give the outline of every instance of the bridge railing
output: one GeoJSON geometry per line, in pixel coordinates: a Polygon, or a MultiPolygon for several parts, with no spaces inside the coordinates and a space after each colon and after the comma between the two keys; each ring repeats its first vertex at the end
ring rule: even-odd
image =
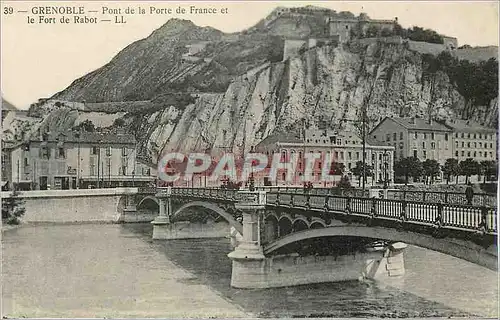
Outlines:
{"type": "MultiPolygon", "coordinates": [[[[455,192],[431,191],[419,191],[397,190],[388,190],[387,195],[388,199],[417,201],[437,203],[460,204],[468,204],[465,193],[455,192]]],[[[497,204],[497,199],[496,195],[484,193],[478,193],[473,195],[472,201],[472,205],[477,206],[495,207],[497,204]]]]}
{"type": "Polygon", "coordinates": [[[402,200],[326,195],[317,195],[304,193],[284,192],[267,192],[266,199],[267,205],[272,206],[319,211],[335,212],[349,215],[353,215],[398,221],[423,225],[470,231],[485,231],[486,233],[497,234],[497,209],[481,206],[462,205],[402,200]]]}
{"type": "MultiPolygon", "coordinates": [[[[497,234],[498,229],[497,222],[497,209],[493,207],[446,203],[427,201],[419,201],[404,199],[383,199],[354,196],[347,194],[337,194],[314,192],[299,192],[298,188],[288,192],[275,190],[266,192],[266,205],[316,211],[336,212],[342,214],[400,221],[409,223],[469,231],[482,231],[492,234],[497,234]]],[[[171,188],[172,195],[186,196],[225,201],[236,202],[239,198],[239,190],[212,188],[171,188]]],[[[160,194],[166,190],[159,190],[160,194]]]]}

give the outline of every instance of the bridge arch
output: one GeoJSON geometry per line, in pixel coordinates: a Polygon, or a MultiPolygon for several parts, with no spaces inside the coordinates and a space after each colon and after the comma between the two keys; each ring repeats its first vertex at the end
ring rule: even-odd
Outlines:
{"type": "Polygon", "coordinates": [[[322,228],[326,227],[326,224],[321,220],[313,220],[310,225],[309,228],[311,229],[315,229],[322,228]]]}
{"type": "Polygon", "coordinates": [[[391,228],[366,226],[359,226],[347,225],[345,226],[335,226],[317,229],[311,229],[300,231],[286,235],[275,241],[265,246],[264,253],[269,254],[289,244],[308,239],[337,236],[346,236],[379,239],[397,242],[402,242],[450,255],[482,266],[490,269],[496,271],[498,270],[497,261],[497,247],[495,243],[486,249],[483,247],[470,241],[461,240],[449,238],[437,239],[429,235],[408,231],[399,230],[391,228]]]}
{"type": "Polygon", "coordinates": [[[233,216],[218,206],[214,204],[202,201],[194,201],[183,205],[173,213],[171,217],[174,218],[180,214],[185,210],[189,208],[196,207],[201,207],[209,210],[216,213],[223,218],[228,222],[230,226],[234,227],[240,234],[243,234],[243,229],[242,224],[235,220],[233,216]]]}
{"type": "Polygon", "coordinates": [[[292,218],[287,214],[281,215],[278,221],[278,234],[280,237],[291,233],[292,231],[293,225],[292,218]]]}
{"type": "Polygon", "coordinates": [[[309,225],[308,222],[306,218],[302,216],[298,216],[293,220],[292,224],[292,228],[293,232],[296,232],[304,230],[309,229],[309,225]]]}
{"type": "Polygon", "coordinates": [[[159,201],[156,197],[152,196],[147,196],[143,198],[142,198],[137,205],[137,209],[141,208],[143,206],[148,203],[155,203],[159,210],[159,201]]]}

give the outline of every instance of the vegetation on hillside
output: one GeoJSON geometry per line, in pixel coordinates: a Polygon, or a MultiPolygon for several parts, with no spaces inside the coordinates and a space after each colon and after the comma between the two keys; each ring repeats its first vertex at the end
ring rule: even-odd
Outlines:
{"type": "Polygon", "coordinates": [[[431,43],[444,44],[443,37],[435,31],[431,29],[426,29],[416,26],[407,29],[403,28],[398,24],[396,22],[392,31],[388,28],[382,28],[376,25],[371,25],[363,32],[359,24],[351,30],[351,38],[367,38],[381,36],[385,37],[390,36],[400,36],[404,39],[408,39],[414,41],[418,41],[431,43]]]}
{"type": "Polygon", "coordinates": [[[6,197],[2,199],[2,222],[7,224],[16,225],[20,223],[20,218],[24,215],[25,211],[25,200],[19,197],[19,191],[15,190],[12,193],[11,197],[6,197]]]}
{"type": "Polygon", "coordinates": [[[467,60],[458,60],[445,50],[436,57],[429,54],[422,55],[424,67],[424,75],[434,74],[438,71],[442,71],[446,73],[457,90],[466,100],[466,111],[465,118],[471,118],[474,111],[474,106],[481,105],[489,105],[490,101],[498,96],[498,61],[492,58],[487,61],[482,61],[478,63],[471,62],[467,60]]]}

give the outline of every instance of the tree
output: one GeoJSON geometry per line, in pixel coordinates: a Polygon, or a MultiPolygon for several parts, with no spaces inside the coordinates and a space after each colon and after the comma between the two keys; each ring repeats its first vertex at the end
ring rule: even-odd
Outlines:
{"type": "Polygon", "coordinates": [[[391,31],[391,30],[387,28],[383,28],[381,31],[381,36],[383,37],[387,37],[393,35],[393,31],[391,31]]]}
{"type": "Polygon", "coordinates": [[[345,171],[345,165],[342,163],[336,162],[332,162],[329,173],[331,175],[343,175],[345,171]]]}
{"type": "Polygon", "coordinates": [[[435,176],[439,174],[440,170],[440,166],[438,162],[436,160],[426,159],[422,164],[423,173],[425,177],[425,181],[427,185],[428,176],[429,178],[430,176],[430,183],[431,185],[434,181],[435,176]]]}
{"type": "Polygon", "coordinates": [[[461,161],[459,165],[460,169],[460,173],[466,177],[466,185],[469,181],[469,176],[475,175],[479,173],[479,165],[477,161],[471,158],[468,158],[468,159],[461,161]]]}
{"type": "Polygon", "coordinates": [[[377,37],[380,33],[380,28],[378,26],[374,25],[370,25],[367,29],[365,33],[366,37],[377,37]]]}
{"type": "Polygon", "coordinates": [[[460,174],[460,172],[459,163],[457,159],[453,158],[448,158],[445,163],[442,169],[443,173],[446,177],[446,181],[448,185],[451,178],[451,176],[455,176],[458,184],[458,178],[460,174]]]}
{"type": "Polygon", "coordinates": [[[495,161],[491,160],[484,160],[479,163],[479,167],[480,171],[483,176],[483,184],[485,184],[487,180],[489,180],[488,181],[492,179],[492,176],[496,176],[497,172],[497,165],[495,161]]]}
{"type": "Polygon", "coordinates": [[[115,120],[113,124],[113,126],[118,127],[120,127],[124,126],[125,122],[126,121],[122,118],[119,118],[115,119],[115,120]]]}
{"type": "Polygon", "coordinates": [[[20,217],[24,216],[25,210],[25,200],[19,197],[19,191],[15,190],[11,193],[11,197],[7,197],[2,199],[2,221],[7,224],[11,224],[16,225],[20,223],[20,217]]]}
{"type": "MultiPolygon", "coordinates": [[[[363,163],[362,161],[358,161],[357,160],[356,165],[352,170],[352,173],[356,176],[358,177],[358,186],[360,185],[362,177],[363,177],[363,163]]],[[[365,175],[366,177],[371,176],[373,175],[372,168],[370,165],[365,164],[365,175]]]]}
{"type": "Polygon", "coordinates": [[[93,132],[96,130],[95,126],[91,120],[87,119],[86,120],[77,125],[76,128],[77,130],[80,129],[85,132],[93,132]]]}
{"type": "Polygon", "coordinates": [[[410,157],[401,159],[394,164],[394,169],[396,176],[401,176],[405,177],[405,184],[408,185],[408,180],[410,176],[417,180],[421,176],[422,172],[422,165],[419,159],[414,157],[410,157]]]}
{"type": "Polygon", "coordinates": [[[337,186],[338,188],[345,189],[349,189],[351,188],[351,184],[348,176],[347,175],[343,175],[345,176],[342,176],[337,186]]]}

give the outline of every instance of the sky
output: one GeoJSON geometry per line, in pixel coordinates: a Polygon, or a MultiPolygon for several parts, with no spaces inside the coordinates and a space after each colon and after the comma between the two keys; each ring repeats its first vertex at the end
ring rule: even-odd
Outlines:
{"type": "Polygon", "coordinates": [[[181,2],[158,1],[154,2],[142,1],[72,1],[2,1],[1,32],[1,88],[3,97],[19,108],[24,109],[40,98],[46,98],[64,89],[78,78],[106,64],[121,50],[132,42],[145,38],[171,18],[190,19],[198,26],[210,26],[225,32],[236,32],[252,26],[278,6],[298,7],[308,5],[314,5],[333,9],[337,11],[350,11],[357,15],[365,11],[372,19],[392,19],[396,16],[403,27],[419,26],[433,29],[442,34],[458,38],[459,45],[486,46],[492,45],[499,46],[498,1],[428,1],[361,1],[353,2],[337,1],[303,2],[249,1],[243,2],[217,1],[205,2],[201,1],[181,2]],[[118,24],[105,22],[82,24],[72,23],[62,25],[59,21],[62,15],[43,15],[56,18],[56,23],[28,24],[28,18],[33,17],[37,22],[40,16],[33,13],[36,8],[55,5],[84,7],[87,16],[102,19],[114,19],[114,15],[104,14],[103,10],[124,10],[128,7],[135,9],[136,13],[125,15],[126,24],[118,24]],[[189,14],[189,6],[204,8],[226,9],[228,13],[206,14],[189,14]],[[173,10],[172,14],[164,13],[150,14],[151,7],[165,11],[169,9],[173,10]],[[188,10],[187,14],[175,14],[176,9],[179,6],[188,10]],[[142,15],[136,14],[139,6],[145,9],[147,13],[142,15]],[[6,8],[12,8],[12,14],[7,14],[6,8]]]}

